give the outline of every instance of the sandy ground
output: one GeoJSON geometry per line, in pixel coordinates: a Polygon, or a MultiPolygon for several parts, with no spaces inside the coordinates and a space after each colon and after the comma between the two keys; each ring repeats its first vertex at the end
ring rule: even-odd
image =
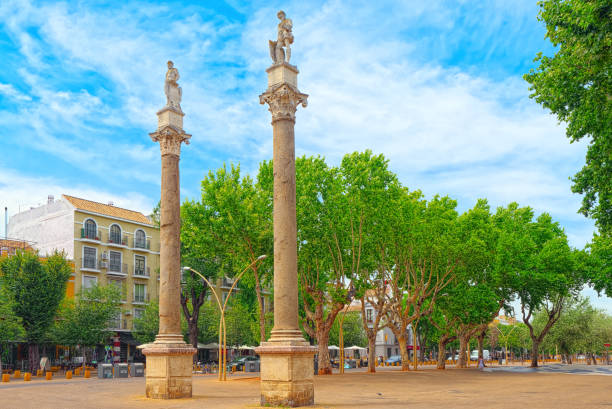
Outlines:
{"type": "MultiPolygon", "coordinates": [[[[342,375],[320,376],[315,377],[315,408],[473,408],[546,408],[563,409],[612,407],[612,377],[599,374],[538,373],[482,372],[475,369],[449,369],[445,371],[426,369],[402,373],[397,370],[388,370],[373,374],[354,372],[342,375]]],[[[37,380],[28,383],[14,380],[7,384],[0,384],[0,409],[93,408],[151,409],[164,408],[257,408],[259,400],[259,382],[257,378],[240,377],[224,382],[218,382],[215,376],[194,376],[193,399],[166,401],[147,400],[144,396],[144,378],[136,378],[105,380],[76,378],[71,380],[57,378],[51,381],[37,380]]]]}

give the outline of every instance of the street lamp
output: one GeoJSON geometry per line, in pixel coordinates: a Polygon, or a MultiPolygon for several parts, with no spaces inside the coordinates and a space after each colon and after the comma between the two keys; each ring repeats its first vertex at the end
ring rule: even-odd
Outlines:
{"type": "Polygon", "coordinates": [[[218,352],[219,370],[218,375],[219,381],[226,381],[227,369],[226,371],[227,357],[226,326],[225,321],[225,312],[228,300],[237,283],[246,271],[256,263],[266,258],[266,255],[261,255],[246,266],[235,278],[226,298],[222,304],[222,302],[215,288],[206,277],[199,272],[192,268],[187,266],[183,267],[183,271],[189,270],[195,273],[203,279],[212,291],[218,306],[220,312],[219,335],[219,348],[218,352]]]}
{"type": "Polygon", "coordinates": [[[508,333],[509,334],[504,335],[501,331],[497,326],[494,326],[495,329],[500,333],[501,337],[505,339],[504,343],[505,345],[505,356],[506,356],[505,360],[505,364],[508,365],[508,345],[507,347],[509,337],[514,330],[518,326],[514,325],[513,325],[511,329],[508,333]]]}

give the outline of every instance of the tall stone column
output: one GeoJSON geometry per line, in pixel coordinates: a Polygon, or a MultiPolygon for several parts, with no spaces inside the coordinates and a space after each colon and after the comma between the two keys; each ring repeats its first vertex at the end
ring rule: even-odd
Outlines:
{"type": "Polygon", "coordinates": [[[183,131],[183,114],[180,104],[182,92],[177,83],[179,75],[177,70],[169,60],[165,86],[167,105],[158,112],[158,130],[150,134],[152,141],[160,143],[161,157],[160,276],[159,303],[159,332],[154,343],[145,345],[142,353],[146,355],[146,396],[150,398],[164,399],[192,397],[192,357],[196,350],[184,342],[180,324],[180,290],[181,280],[180,257],[180,196],[179,163],[181,142],[188,144],[191,136],[183,131]]]}
{"type": "Polygon", "coordinates": [[[307,95],[300,92],[297,87],[297,68],[289,63],[290,45],[293,41],[291,20],[286,18],[285,13],[281,11],[278,15],[280,22],[278,26],[278,41],[270,41],[270,49],[273,65],[266,70],[268,74],[268,88],[260,97],[260,103],[267,103],[272,116],[273,136],[274,208],[274,324],[269,341],[262,344],[256,351],[261,357],[261,404],[279,406],[304,406],[314,404],[313,374],[314,370],[313,359],[315,351],[302,336],[298,323],[297,235],[296,208],[295,141],[294,135],[295,113],[298,105],[307,106],[307,95]]]}

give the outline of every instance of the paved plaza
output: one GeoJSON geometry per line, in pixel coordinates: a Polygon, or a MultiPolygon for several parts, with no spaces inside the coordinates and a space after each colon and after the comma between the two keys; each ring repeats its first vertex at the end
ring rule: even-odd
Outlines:
{"type": "MultiPolygon", "coordinates": [[[[388,369],[374,374],[352,371],[343,375],[315,376],[315,408],[510,408],[592,408],[612,406],[612,394],[609,389],[611,372],[607,367],[579,365],[550,365],[534,371],[527,368],[493,368],[483,371],[475,369],[450,369],[443,371],[429,369],[403,373],[396,369],[388,369]]],[[[244,374],[226,382],[218,382],[215,375],[195,376],[193,382],[194,399],[162,400],[149,400],[144,397],[144,378],[137,378],[106,380],[76,378],[69,381],[57,378],[51,381],[38,380],[28,383],[13,380],[8,384],[0,384],[0,405],[3,409],[108,408],[136,409],[141,408],[259,408],[259,379],[244,374]]]]}

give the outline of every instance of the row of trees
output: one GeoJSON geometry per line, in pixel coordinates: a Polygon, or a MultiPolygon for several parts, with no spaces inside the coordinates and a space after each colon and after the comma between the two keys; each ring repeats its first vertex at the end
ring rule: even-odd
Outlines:
{"type": "Polygon", "coordinates": [[[120,310],[121,291],[114,286],[88,288],[78,294],[76,300],[66,298],[66,287],[73,268],[63,253],[56,253],[43,259],[33,252],[19,252],[14,256],[0,259],[0,361],[9,343],[22,340],[28,344],[28,366],[32,372],[39,368],[40,344],[57,344],[83,348],[92,347],[104,342],[110,337],[109,324],[120,310]]]}
{"type": "MultiPolygon", "coordinates": [[[[353,300],[361,300],[363,328],[370,348],[370,370],[374,371],[376,333],[384,327],[391,328],[399,343],[404,369],[410,368],[405,331],[409,326],[437,341],[441,350],[456,339],[464,349],[472,337],[483,345],[489,324],[501,309],[509,310],[509,304],[516,299],[520,305],[520,316],[528,330],[532,347],[533,365],[537,365],[537,349],[558,320],[565,305],[589,282],[603,287],[609,282],[602,270],[609,269],[609,252],[571,249],[562,228],[546,213],[536,216],[531,208],[512,203],[492,211],[486,200],[479,200],[472,209],[459,213],[454,199],[438,196],[426,200],[420,191],[411,191],[400,183],[383,156],[366,151],[346,155],[338,166],[329,166],[322,157],[301,157],[296,160],[298,240],[298,268],[301,321],[304,334],[319,346],[319,368],[322,373],[330,372],[328,350],[330,332],[339,313],[353,300]],[[540,311],[546,318],[543,326],[535,326],[533,318],[540,311]],[[373,320],[367,322],[365,308],[374,308],[373,320]]],[[[198,268],[210,278],[235,275],[262,254],[272,255],[272,162],[261,163],[256,180],[242,175],[239,166],[223,167],[205,176],[200,200],[182,203],[182,228],[183,264],[198,268]]],[[[255,264],[240,284],[240,295],[249,313],[259,323],[259,342],[267,337],[263,290],[271,287],[272,261],[269,256],[263,263],[255,264]]],[[[198,315],[198,306],[206,289],[197,278],[186,276],[184,296],[187,324],[192,343],[197,343],[198,321],[188,319],[198,315]]]]}

